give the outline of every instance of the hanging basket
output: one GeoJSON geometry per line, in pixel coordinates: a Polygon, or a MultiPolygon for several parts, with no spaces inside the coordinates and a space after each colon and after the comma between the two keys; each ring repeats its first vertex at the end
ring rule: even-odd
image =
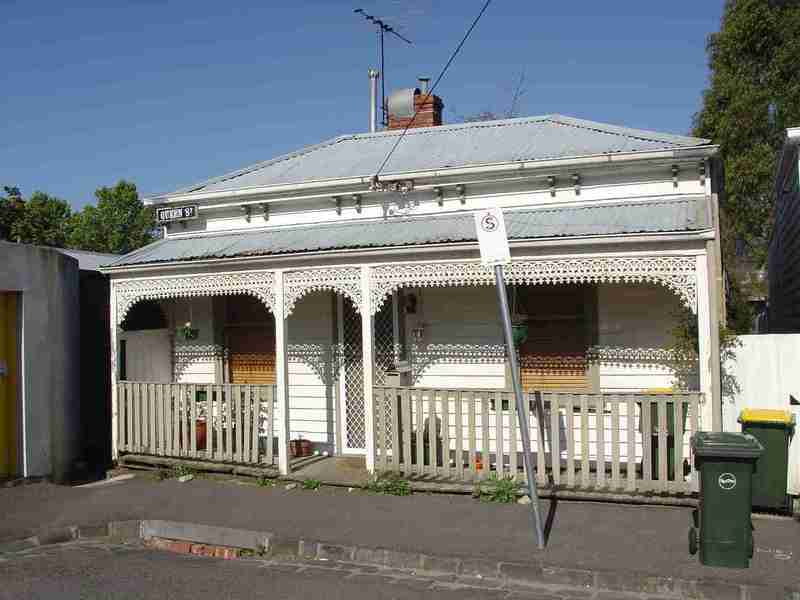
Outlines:
{"type": "Polygon", "coordinates": [[[523,322],[519,323],[512,324],[512,334],[514,345],[518,346],[524,343],[528,338],[528,324],[523,322]]]}

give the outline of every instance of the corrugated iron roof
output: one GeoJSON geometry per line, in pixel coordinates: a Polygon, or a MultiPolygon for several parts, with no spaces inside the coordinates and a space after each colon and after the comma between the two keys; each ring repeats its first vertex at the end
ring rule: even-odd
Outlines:
{"type": "MultiPolygon", "coordinates": [[[[472,211],[454,213],[374,220],[360,220],[341,223],[180,238],[161,240],[125,256],[107,266],[111,267],[181,261],[252,256],[262,256],[303,252],[464,242],[476,241],[472,211]]],[[[636,203],[602,204],[515,210],[504,213],[509,239],[528,239],[565,236],[625,234],[649,232],[691,231],[707,228],[704,198],[700,196],[663,199],[636,203]]]]}
{"type": "MultiPolygon", "coordinates": [[[[383,175],[443,168],[573,157],[613,153],[670,149],[707,145],[710,140],[628,128],[554,114],[541,116],[410,129],[384,169],[383,175]]],[[[231,191],[246,188],[354,177],[370,177],[375,173],[400,134],[400,129],[375,133],[345,135],[178,190],[174,193],[231,191]]]]}

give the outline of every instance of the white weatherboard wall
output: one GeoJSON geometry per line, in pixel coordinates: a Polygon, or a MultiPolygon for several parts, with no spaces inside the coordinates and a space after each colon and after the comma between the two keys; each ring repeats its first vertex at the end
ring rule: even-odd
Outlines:
{"type": "MultiPolygon", "coordinates": [[[[663,286],[639,284],[624,285],[620,284],[604,284],[598,286],[598,343],[600,347],[619,350],[632,350],[665,349],[671,345],[671,330],[674,326],[673,316],[680,308],[681,304],[676,295],[663,286]]],[[[602,362],[600,366],[600,386],[602,392],[617,392],[669,388],[673,385],[673,371],[666,366],[645,360],[627,359],[626,360],[602,362]]]]}
{"type": "MultiPolygon", "coordinates": [[[[738,337],[742,345],[735,349],[735,358],[726,364],[725,369],[735,380],[739,390],[723,390],[723,430],[728,431],[742,431],[737,419],[743,408],[763,408],[789,410],[794,413],[796,421],[800,424],[800,406],[790,404],[790,396],[800,401],[800,370],[797,365],[800,354],[800,334],[767,334],[763,335],[743,335],[738,337]]],[[[791,442],[789,456],[789,494],[800,495],[800,435],[796,434],[791,442]]]]}
{"type": "Polygon", "coordinates": [[[288,364],[289,379],[290,435],[292,439],[300,438],[324,445],[328,451],[333,451],[335,426],[334,393],[331,376],[333,367],[331,359],[333,339],[333,301],[331,292],[316,292],[299,299],[287,323],[289,351],[288,364]]]}
{"type": "Polygon", "coordinates": [[[416,387],[501,389],[506,387],[505,378],[505,361],[502,357],[503,339],[495,287],[483,286],[479,287],[461,287],[427,288],[412,291],[418,296],[417,314],[407,316],[407,327],[409,334],[414,327],[422,324],[424,329],[423,339],[413,353],[415,383],[416,387]]]}

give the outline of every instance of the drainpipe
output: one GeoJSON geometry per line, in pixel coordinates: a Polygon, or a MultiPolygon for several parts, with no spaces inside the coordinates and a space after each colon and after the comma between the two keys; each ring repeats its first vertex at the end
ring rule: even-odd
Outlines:
{"type": "Polygon", "coordinates": [[[373,69],[369,69],[368,74],[370,81],[370,96],[369,119],[369,131],[372,133],[376,132],[377,124],[377,84],[379,75],[379,71],[373,69]]]}

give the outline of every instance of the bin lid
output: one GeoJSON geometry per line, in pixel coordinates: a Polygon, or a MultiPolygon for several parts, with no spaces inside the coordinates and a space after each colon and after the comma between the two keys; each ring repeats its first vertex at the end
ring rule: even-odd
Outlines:
{"type": "Polygon", "coordinates": [[[746,408],[740,413],[739,420],[740,423],[760,423],[781,424],[793,426],[795,419],[794,415],[790,411],[775,409],[762,409],[746,408]]]}
{"type": "Polygon", "coordinates": [[[764,452],[763,447],[753,435],[730,432],[696,432],[691,439],[691,447],[696,456],[743,458],[757,458],[764,452]]]}

